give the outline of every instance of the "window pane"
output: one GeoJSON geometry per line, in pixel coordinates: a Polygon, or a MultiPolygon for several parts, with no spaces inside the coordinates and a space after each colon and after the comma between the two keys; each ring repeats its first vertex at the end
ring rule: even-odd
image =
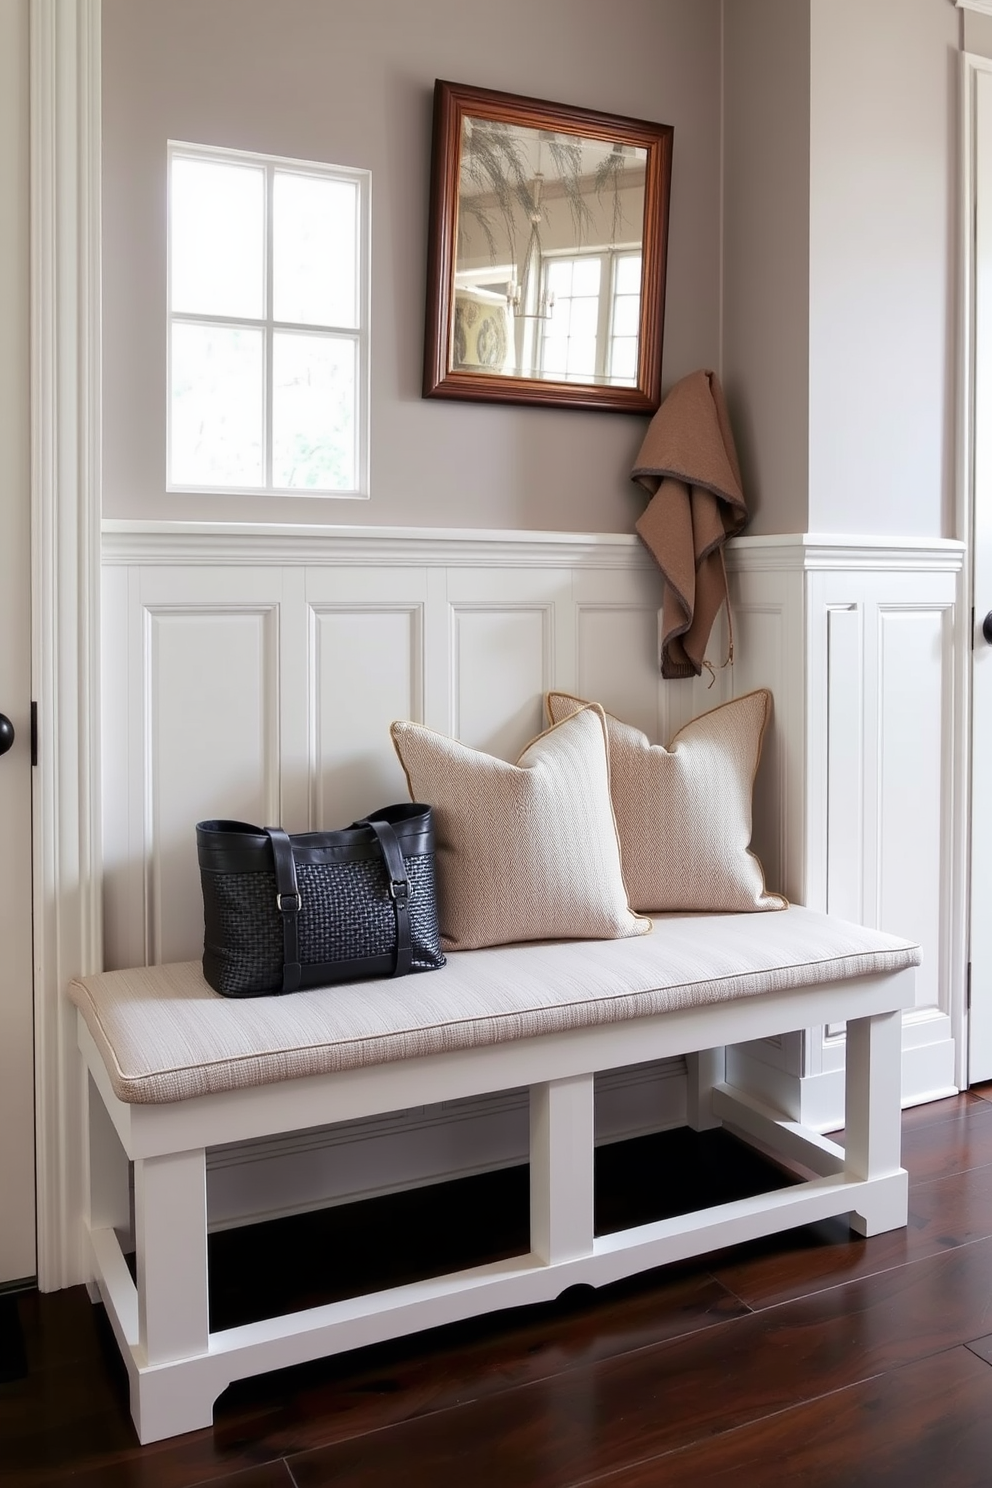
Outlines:
{"type": "Polygon", "coordinates": [[[263,332],[259,329],[179,323],[173,323],[171,349],[171,482],[176,485],[259,487],[263,482],[263,332]]]}
{"type": "Polygon", "coordinates": [[[568,373],[571,378],[575,376],[593,378],[596,368],[596,341],[594,337],[580,339],[574,338],[569,342],[568,357],[568,373]]]}
{"type": "Polygon", "coordinates": [[[273,485],[278,488],[300,488],[316,490],[355,490],[355,454],[356,344],[350,339],[278,331],[273,346],[273,485]]]}
{"type": "Polygon", "coordinates": [[[636,337],[626,337],[615,340],[612,345],[611,374],[614,380],[622,380],[635,384],[637,372],[637,357],[638,343],[636,337]]]}
{"type": "Polygon", "coordinates": [[[174,156],[171,165],[170,230],[171,301],[174,312],[260,319],[264,313],[264,172],[258,167],[174,156]]]}
{"type": "Polygon", "coordinates": [[[572,275],[572,260],[548,259],[546,266],[546,282],[548,289],[553,291],[556,296],[564,297],[571,293],[572,275]]]}
{"type": "Polygon", "coordinates": [[[590,338],[594,343],[598,327],[599,309],[598,300],[582,299],[571,301],[570,333],[574,336],[590,338]]]}
{"type": "Polygon", "coordinates": [[[356,271],[358,227],[358,186],[354,183],[276,170],[274,179],[273,252],[273,295],[275,319],[304,324],[350,327],[358,326],[356,271]]]}
{"type": "Polygon", "coordinates": [[[641,256],[636,254],[617,257],[615,273],[615,291],[619,294],[639,294],[641,286],[641,256]]]}
{"type": "Polygon", "coordinates": [[[600,288],[601,260],[597,257],[574,259],[574,269],[572,291],[573,295],[583,295],[598,296],[600,288]]]}
{"type": "Polygon", "coordinates": [[[567,369],[567,339],[558,337],[549,337],[544,340],[542,348],[542,368],[545,373],[563,375],[567,369]]]}
{"type": "Polygon", "coordinates": [[[614,305],[613,331],[617,335],[637,335],[639,328],[639,297],[631,295],[617,296],[614,305]]]}

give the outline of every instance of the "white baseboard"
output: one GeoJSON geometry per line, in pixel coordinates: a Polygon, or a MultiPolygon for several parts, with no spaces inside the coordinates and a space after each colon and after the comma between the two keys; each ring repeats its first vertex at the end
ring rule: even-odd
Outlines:
{"type": "MultiPolygon", "coordinates": [[[[209,1226],[212,1232],[482,1173],[528,1161],[529,1116],[527,1091],[521,1090],[431,1106],[210,1150],[207,1161],[209,1226]]],[[[685,1123],[686,1116],[685,1060],[678,1058],[604,1073],[596,1078],[596,1143],[616,1142],[685,1123]]]]}
{"type": "MultiPolygon", "coordinates": [[[[765,1052],[759,1045],[730,1047],[727,1052],[727,1081],[763,1098],[793,1119],[821,1133],[836,1130],[844,1125],[845,1097],[844,1065],[804,1076],[759,1057],[765,1052]]],[[[902,1108],[906,1108],[958,1094],[954,1076],[955,1047],[949,1018],[927,1008],[922,1018],[907,1020],[903,1030],[902,1079],[902,1108]]]]}

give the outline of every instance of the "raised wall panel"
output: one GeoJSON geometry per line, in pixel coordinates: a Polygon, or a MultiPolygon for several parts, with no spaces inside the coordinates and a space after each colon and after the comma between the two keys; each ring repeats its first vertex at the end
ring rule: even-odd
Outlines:
{"type": "Polygon", "coordinates": [[[787,849],[790,815],[786,784],[790,734],[784,641],[787,619],[782,603],[777,600],[739,599],[734,607],[735,661],[731,676],[736,697],[762,686],[772,693],[772,715],[765,734],[754,790],[752,847],[763,867],[768,888],[787,894],[794,891],[788,880],[787,849]]]}
{"type": "Polygon", "coordinates": [[[311,608],[311,694],[312,740],[311,829],[340,827],[378,807],[407,800],[409,792],[391,740],[389,725],[395,719],[423,720],[423,609],[421,605],[392,605],[384,604],[317,606],[311,608]]]}
{"type": "Polygon", "coordinates": [[[652,742],[666,742],[662,713],[664,686],[660,680],[658,644],[658,616],[663,584],[658,571],[654,567],[632,572],[584,571],[573,576],[574,615],[572,677],[558,680],[558,687],[599,704],[625,722],[644,731],[652,742]]]}
{"type": "Polygon", "coordinates": [[[863,781],[865,755],[863,717],[864,664],[861,608],[853,605],[829,606],[827,613],[827,751],[826,834],[826,911],[858,923],[863,919],[864,796],[863,781]]]}
{"type": "Polygon", "coordinates": [[[195,845],[195,823],[204,818],[235,818],[262,824],[279,819],[278,611],[273,607],[208,607],[177,605],[145,611],[146,828],[148,851],[146,870],[148,960],[153,963],[191,959],[202,953],[202,905],[195,845]]]}
{"type": "Polygon", "coordinates": [[[554,611],[552,603],[536,604],[525,600],[497,604],[491,601],[459,602],[451,606],[452,676],[452,733],[469,747],[514,762],[528,741],[544,729],[543,694],[553,685],[554,611]]]}
{"type": "Polygon", "coordinates": [[[917,1001],[920,1006],[939,1003],[942,950],[941,915],[945,856],[943,850],[945,679],[943,666],[945,610],[882,606],[878,614],[878,839],[874,893],[879,928],[918,939],[928,952],[917,976],[917,1001]]]}
{"type": "Polygon", "coordinates": [[[142,690],[140,666],[141,612],[137,600],[130,597],[130,590],[138,587],[138,576],[132,570],[122,568],[105,570],[102,583],[101,684],[101,787],[102,797],[104,956],[106,968],[140,965],[146,960],[144,884],[143,799],[143,719],[140,701],[142,690]]]}
{"type": "Polygon", "coordinates": [[[727,555],[735,634],[733,692],[736,697],[764,686],[772,692],[772,719],[764,741],[754,795],[752,845],[764,867],[768,884],[797,902],[809,903],[806,803],[807,696],[804,684],[806,629],[804,577],[802,571],[765,566],[770,553],[759,554],[753,567],[746,566],[748,551],[731,547],[727,555]]]}
{"type": "Polygon", "coordinates": [[[659,738],[661,725],[658,685],[645,686],[647,677],[657,678],[657,612],[651,608],[620,603],[579,603],[576,616],[577,648],[577,668],[576,695],[600,703],[605,709],[632,726],[642,729],[653,742],[668,742],[659,738]]]}

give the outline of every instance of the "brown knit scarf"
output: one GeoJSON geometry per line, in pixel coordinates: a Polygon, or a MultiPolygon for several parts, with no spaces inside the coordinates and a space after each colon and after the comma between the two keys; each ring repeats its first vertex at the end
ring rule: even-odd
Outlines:
{"type": "Polygon", "coordinates": [[[727,537],[739,534],[747,519],[738,461],[722,389],[714,372],[700,369],[679,381],[669,392],[649,426],[632,474],[653,496],[635,528],[657,562],[665,580],[661,624],[661,675],[667,679],[700,675],[712,626],[722,604],[729,602],[723,545],[727,537]]]}

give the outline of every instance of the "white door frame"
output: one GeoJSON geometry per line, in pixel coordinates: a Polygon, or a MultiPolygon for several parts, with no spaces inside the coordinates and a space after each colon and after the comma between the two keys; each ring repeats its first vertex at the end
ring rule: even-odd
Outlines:
{"type": "Polygon", "coordinates": [[[100,0],[31,0],[31,236],[32,694],[38,705],[38,767],[33,773],[33,850],[38,1276],[42,1290],[54,1290],[84,1280],[78,1140],[82,1110],[74,1018],[63,990],[71,976],[101,967],[101,852],[99,818],[100,405],[100,0]]]}
{"type": "MultiPolygon", "coordinates": [[[[975,614],[975,457],[976,435],[975,398],[977,345],[976,302],[977,126],[977,89],[980,76],[992,73],[992,59],[965,52],[961,61],[960,195],[959,304],[959,335],[956,512],[957,530],[966,547],[966,560],[963,576],[961,643],[962,718],[960,776],[963,787],[961,834],[965,892],[962,896],[962,943],[968,947],[968,989],[971,996],[971,949],[972,763],[976,755],[972,739],[973,715],[973,660],[975,648],[987,645],[981,632],[982,615],[975,614]]],[[[969,1002],[966,1018],[966,1063],[963,1086],[972,1078],[971,1037],[975,1023],[969,1002]]]]}

